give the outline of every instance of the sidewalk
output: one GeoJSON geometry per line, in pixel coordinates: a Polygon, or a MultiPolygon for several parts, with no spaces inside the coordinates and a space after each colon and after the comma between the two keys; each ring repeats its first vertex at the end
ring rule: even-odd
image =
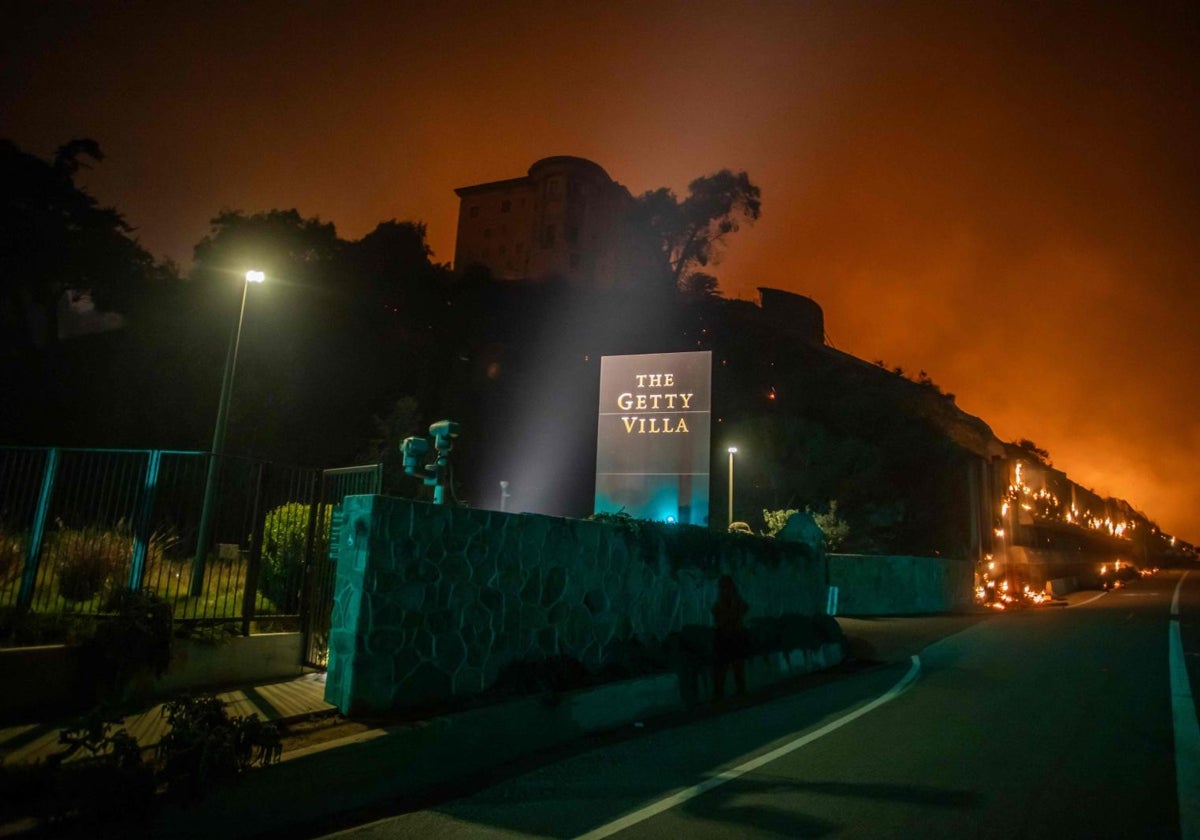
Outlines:
{"type": "MultiPolygon", "coordinates": [[[[274,681],[217,693],[231,716],[254,715],[262,720],[289,723],[336,711],[334,707],[324,701],[325,672],[307,674],[285,681],[274,681]]],[[[59,751],[58,735],[60,730],[69,720],[29,723],[0,728],[0,764],[36,763],[59,751]]],[[[144,711],[126,716],[122,720],[123,727],[144,748],[155,746],[168,729],[162,703],[158,703],[144,711]]]]}

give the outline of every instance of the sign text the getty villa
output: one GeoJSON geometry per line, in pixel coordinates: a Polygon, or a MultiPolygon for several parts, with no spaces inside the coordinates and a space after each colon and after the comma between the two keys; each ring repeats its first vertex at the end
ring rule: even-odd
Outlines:
{"type": "Polygon", "coordinates": [[[649,417],[645,415],[626,415],[621,418],[627,434],[669,434],[690,432],[682,413],[689,410],[694,393],[684,393],[659,390],[648,393],[642,392],[646,389],[669,389],[675,387],[675,377],[673,373],[635,374],[636,390],[622,393],[617,398],[617,406],[621,411],[679,413],[678,416],[649,417]]]}

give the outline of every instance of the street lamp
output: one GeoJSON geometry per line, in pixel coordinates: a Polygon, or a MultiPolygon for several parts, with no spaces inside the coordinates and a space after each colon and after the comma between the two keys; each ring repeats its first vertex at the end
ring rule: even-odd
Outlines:
{"type": "Polygon", "coordinates": [[[238,319],[231,335],[225,363],[216,423],[211,446],[205,492],[198,532],[197,550],[193,567],[190,591],[193,596],[202,595],[204,567],[211,542],[211,534],[219,472],[220,457],[223,453],[229,408],[249,285],[253,283],[259,284],[265,282],[265,273],[260,270],[247,270],[244,276],[243,292],[238,319]]]}
{"type": "Polygon", "coordinates": [[[728,491],[728,524],[732,525],[733,519],[734,472],[734,454],[738,451],[736,446],[729,446],[728,451],[729,456],[728,479],[729,484],[728,491]]]}

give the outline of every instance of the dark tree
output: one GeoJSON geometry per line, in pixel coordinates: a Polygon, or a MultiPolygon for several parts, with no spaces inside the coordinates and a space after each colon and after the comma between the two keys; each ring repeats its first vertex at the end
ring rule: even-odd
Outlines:
{"type": "Polygon", "coordinates": [[[1033,460],[1042,465],[1048,467],[1052,466],[1048,450],[1038,446],[1032,440],[1023,438],[1013,442],[1013,445],[1027,453],[1033,460]]]}
{"type": "Polygon", "coordinates": [[[698,299],[716,298],[720,296],[718,278],[705,272],[696,271],[686,276],[681,283],[681,291],[687,296],[698,299]]]}
{"type": "Polygon", "coordinates": [[[423,222],[390,220],[382,223],[360,240],[348,244],[346,253],[348,270],[361,300],[373,314],[386,316],[385,320],[411,327],[430,327],[437,322],[445,308],[446,289],[449,275],[447,267],[433,262],[431,249],[426,241],[426,226],[423,222]]]}
{"type": "Polygon", "coordinates": [[[90,296],[98,310],[119,310],[134,305],[141,292],[164,272],[132,236],[133,229],[114,208],[98,206],[97,200],[73,182],[84,157],[100,162],[103,156],[97,143],[89,139],[74,139],[60,148],[51,163],[18,149],[10,140],[0,140],[0,325],[9,349],[57,344],[59,337],[59,307],[67,296],[90,296]]]}
{"type": "Polygon", "coordinates": [[[665,264],[665,270],[671,282],[678,286],[691,272],[718,262],[729,234],[738,231],[742,222],[751,223],[761,216],[761,192],[744,171],[735,173],[725,169],[713,174],[697,178],[689,184],[687,196],[681,200],[669,189],[663,188],[646,193],[638,198],[637,216],[641,226],[652,239],[665,264]]]}
{"type": "Polygon", "coordinates": [[[249,268],[262,270],[270,277],[301,284],[330,282],[332,268],[344,245],[332,223],[321,222],[319,218],[303,218],[296,209],[270,211],[247,215],[239,211],[223,211],[210,221],[211,232],[194,247],[195,277],[228,275],[239,280],[249,268]]]}

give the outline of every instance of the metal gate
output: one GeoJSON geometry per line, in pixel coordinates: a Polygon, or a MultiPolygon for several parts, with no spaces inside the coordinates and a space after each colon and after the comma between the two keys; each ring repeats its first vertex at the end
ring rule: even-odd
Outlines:
{"type": "Polygon", "coordinates": [[[324,669],[328,660],[328,646],[336,568],[336,550],[340,527],[340,512],[342,500],[348,495],[379,494],[382,482],[382,463],[324,470],[321,477],[321,486],[314,517],[309,520],[314,524],[310,538],[309,562],[306,571],[303,608],[301,612],[304,641],[303,665],[324,669]]]}

